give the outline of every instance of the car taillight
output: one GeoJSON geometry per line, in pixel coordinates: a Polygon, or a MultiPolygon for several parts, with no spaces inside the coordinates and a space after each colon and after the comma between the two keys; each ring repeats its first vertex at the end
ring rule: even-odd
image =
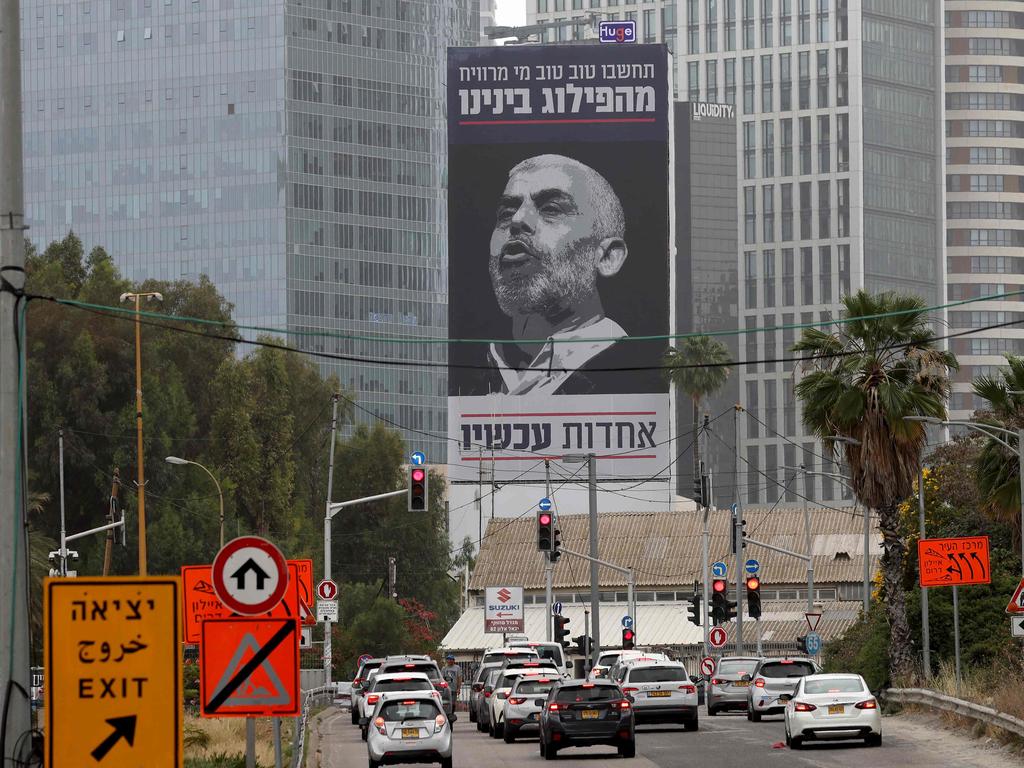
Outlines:
{"type": "Polygon", "coordinates": [[[622,689],[624,693],[628,694],[637,692],[640,689],[633,687],[627,687],[622,689]]]}
{"type": "Polygon", "coordinates": [[[445,724],[446,720],[444,715],[439,714],[435,718],[435,724],[434,733],[439,733],[443,728],[445,724]]]}
{"type": "Polygon", "coordinates": [[[764,688],[766,684],[766,682],[764,678],[757,678],[754,683],[755,686],[759,688],[764,688]]]}
{"type": "Polygon", "coordinates": [[[801,702],[797,702],[794,706],[795,711],[800,712],[810,712],[816,710],[816,706],[812,704],[801,702]]]}
{"type": "Polygon", "coordinates": [[[374,721],[374,725],[379,733],[386,736],[387,734],[385,724],[383,717],[377,717],[374,721]]]}
{"type": "Polygon", "coordinates": [[[622,710],[628,710],[631,706],[629,700],[622,700],[613,705],[613,707],[616,706],[622,710]]]}
{"type": "Polygon", "coordinates": [[[549,707],[548,708],[549,712],[558,712],[561,706],[557,703],[552,703],[547,706],[549,707]]]}
{"type": "Polygon", "coordinates": [[[720,685],[724,682],[720,679],[712,677],[711,681],[711,685],[720,685]]]}
{"type": "Polygon", "coordinates": [[[853,706],[858,709],[877,709],[877,701],[874,699],[868,699],[870,700],[861,701],[853,706]]]}
{"type": "Polygon", "coordinates": [[[446,689],[449,687],[447,682],[445,681],[440,681],[436,683],[436,686],[441,689],[446,689]]]}
{"type": "Polygon", "coordinates": [[[696,693],[696,687],[692,685],[683,685],[679,687],[679,691],[680,690],[687,694],[692,694],[696,693]]]}
{"type": "Polygon", "coordinates": [[[492,693],[491,691],[484,690],[483,693],[484,698],[490,698],[490,697],[492,693]]]}
{"type": "Polygon", "coordinates": [[[507,700],[509,704],[517,706],[523,704],[528,700],[524,697],[509,697],[507,700]]]}
{"type": "Polygon", "coordinates": [[[367,696],[367,704],[376,704],[379,700],[379,695],[375,694],[371,694],[367,696]]]}

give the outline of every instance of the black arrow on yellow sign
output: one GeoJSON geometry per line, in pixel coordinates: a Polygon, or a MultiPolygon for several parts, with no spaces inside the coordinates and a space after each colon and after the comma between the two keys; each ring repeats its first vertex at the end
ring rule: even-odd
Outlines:
{"type": "Polygon", "coordinates": [[[112,732],[90,753],[95,760],[100,763],[116,744],[123,738],[129,746],[133,746],[135,735],[137,719],[136,715],[110,718],[105,721],[114,728],[112,732]]]}

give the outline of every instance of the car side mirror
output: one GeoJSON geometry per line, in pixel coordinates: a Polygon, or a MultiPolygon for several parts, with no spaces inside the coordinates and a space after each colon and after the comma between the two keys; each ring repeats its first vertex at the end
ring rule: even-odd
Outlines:
{"type": "Polygon", "coordinates": [[[788,694],[783,694],[779,696],[779,702],[784,704],[789,702],[792,698],[792,695],[788,694]]]}

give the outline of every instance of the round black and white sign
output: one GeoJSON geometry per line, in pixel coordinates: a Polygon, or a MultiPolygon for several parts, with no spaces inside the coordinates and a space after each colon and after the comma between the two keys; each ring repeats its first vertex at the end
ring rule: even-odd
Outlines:
{"type": "Polygon", "coordinates": [[[212,567],[212,580],[215,593],[225,606],[236,613],[244,615],[259,615],[272,610],[282,599],[287,589],[289,579],[286,560],[278,548],[267,540],[252,536],[243,536],[230,541],[218,552],[212,567]]]}

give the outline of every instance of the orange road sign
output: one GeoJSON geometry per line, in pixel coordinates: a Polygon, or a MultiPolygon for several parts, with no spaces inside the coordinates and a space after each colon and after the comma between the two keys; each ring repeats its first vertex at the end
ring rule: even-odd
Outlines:
{"type": "Polygon", "coordinates": [[[180,768],[183,764],[182,729],[182,672],[179,636],[180,581],[177,577],[111,578],[53,578],[44,580],[44,655],[47,678],[44,695],[46,723],[45,765],[49,768],[90,765],[100,768],[180,768]]]}
{"type": "Polygon", "coordinates": [[[1006,609],[1006,613],[1013,615],[1017,615],[1024,614],[1024,578],[1022,578],[1013,595],[1010,600],[1006,609]]]}
{"type": "MultiPolygon", "coordinates": [[[[191,644],[199,643],[201,639],[200,624],[208,618],[225,618],[235,615],[222,603],[214,592],[211,565],[182,566],[183,632],[183,642],[191,644]]],[[[306,624],[314,623],[312,613],[308,607],[311,603],[303,595],[313,595],[312,560],[288,560],[288,567],[290,582],[284,598],[266,617],[301,618],[306,624]]]]}
{"type": "Polygon", "coordinates": [[[298,716],[300,707],[299,644],[301,623],[295,618],[233,617],[205,619],[201,625],[200,662],[201,714],[206,717],[255,716],[298,716]]]}
{"type": "Polygon", "coordinates": [[[923,539],[918,542],[920,581],[922,587],[954,586],[991,583],[991,574],[989,562],[989,538],[985,536],[941,539],[923,539]]]}

